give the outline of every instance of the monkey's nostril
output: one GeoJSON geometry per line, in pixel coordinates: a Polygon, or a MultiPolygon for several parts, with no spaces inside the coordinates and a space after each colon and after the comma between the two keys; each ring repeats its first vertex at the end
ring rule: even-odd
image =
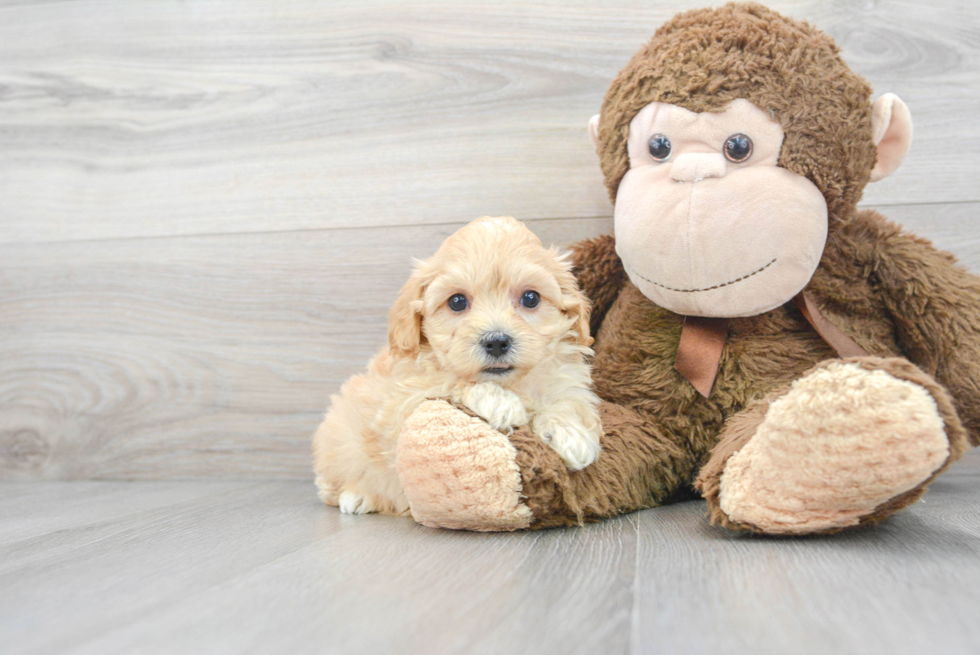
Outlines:
{"type": "Polygon", "coordinates": [[[485,349],[488,354],[495,358],[501,357],[508,352],[512,344],[512,340],[510,336],[502,332],[494,332],[484,336],[481,340],[481,344],[485,349]]]}

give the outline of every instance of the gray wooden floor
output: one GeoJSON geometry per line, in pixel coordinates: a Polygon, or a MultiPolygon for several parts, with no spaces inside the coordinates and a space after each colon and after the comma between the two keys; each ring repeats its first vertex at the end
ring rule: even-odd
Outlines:
{"type": "MultiPolygon", "coordinates": [[[[377,0],[45,1],[0,0],[0,653],[610,652],[753,653],[980,653],[980,452],[936,483],[923,501],[878,528],[826,539],[777,540],[740,537],[708,527],[699,502],[652,510],[580,529],[499,535],[440,532],[386,517],[342,517],[317,502],[310,480],[309,440],[329,396],[386,340],[385,316],[415,257],[425,257],[455,228],[482,214],[515,215],[550,243],[562,244],[611,231],[611,210],[586,127],[613,76],[663,21],[706,0],[416,1],[377,0]]],[[[881,93],[896,92],[911,107],[916,136],[908,159],[893,176],[868,188],[863,201],[980,270],[980,3],[970,0],[771,0],[772,8],[812,22],[835,37],[847,61],[881,93]]]]}
{"type": "Polygon", "coordinates": [[[974,452],[936,483],[921,502],[876,528],[829,538],[767,539],[734,535],[707,525],[701,501],[654,509],[582,528],[492,535],[432,530],[402,518],[343,515],[318,503],[309,483],[296,481],[206,482],[69,482],[7,483],[0,493],[0,642],[4,653],[539,653],[976,653],[980,647],[980,504],[980,452],[974,452]]]}

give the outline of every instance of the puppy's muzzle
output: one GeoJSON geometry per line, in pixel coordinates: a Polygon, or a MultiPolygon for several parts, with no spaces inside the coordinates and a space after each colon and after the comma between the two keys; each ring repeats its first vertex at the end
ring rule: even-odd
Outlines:
{"type": "Polygon", "coordinates": [[[484,334],[480,341],[481,346],[490,359],[494,360],[498,360],[506,356],[509,352],[513,344],[513,340],[509,335],[502,331],[495,331],[484,334]]]}

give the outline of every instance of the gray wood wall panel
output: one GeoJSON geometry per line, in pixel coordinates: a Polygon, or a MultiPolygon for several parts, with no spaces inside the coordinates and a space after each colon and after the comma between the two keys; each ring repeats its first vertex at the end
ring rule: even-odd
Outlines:
{"type": "MultiPolygon", "coordinates": [[[[87,0],[69,3],[14,3],[0,8],[0,189],[5,217],[0,241],[31,241],[449,222],[481,214],[512,214],[524,218],[596,217],[608,214],[609,207],[585,128],[612,77],[661,22],[679,10],[705,4],[699,0],[668,2],[435,3],[431,2],[126,2],[87,0]]],[[[977,201],[980,97],[976,91],[980,68],[980,4],[960,1],[827,2],[770,2],[773,7],[812,21],[836,37],[853,68],[868,77],[880,94],[890,90],[907,99],[916,122],[917,142],[901,175],[868,189],[869,203],[977,201]]]]}
{"type": "MultiPolygon", "coordinates": [[[[461,224],[448,225],[50,243],[1,245],[0,316],[0,477],[88,478],[257,477],[309,477],[309,442],[330,395],[386,342],[386,311],[412,267],[409,253],[427,256],[461,224]]],[[[607,232],[609,219],[535,221],[532,225],[547,243],[564,243],[607,232]]]]}
{"type": "MultiPolygon", "coordinates": [[[[250,2],[0,2],[0,479],[308,477],[307,443],[330,394],[384,342],[384,316],[414,257],[424,257],[461,223],[482,214],[510,214],[526,220],[546,241],[562,244],[609,231],[611,210],[585,128],[610,79],[658,24],[677,11],[703,2],[540,3],[250,2]]],[[[980,169],[980,4],[949,0],[934,3],[772,2],[772,7],[812,21],[836,37],[852,67],[872,80],[877,92],[895,91],[909,103],[917,128],[911,157],[893,177],[869,188],[866,202],[959,255],[966,265],[980,272],[980,194],[975,183],[980,169]]]]}

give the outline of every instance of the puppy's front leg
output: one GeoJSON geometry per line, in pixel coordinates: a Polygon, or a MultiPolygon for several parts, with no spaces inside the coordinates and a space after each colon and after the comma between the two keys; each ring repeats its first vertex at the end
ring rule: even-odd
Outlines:
{"type": "Polygon", "coordinates": [[[518,395],[491,382],[483,382],[464,386],[454,392],[453,400],[467,407],[496,429],[510,429],[527,423],[528,417],[525,407],[518,395]]]}
{"type": "Polygon", "coordinates": [[[575,471],[586,467],[596,460],[600,452],[600,439],[602,430],[597,411],[593,408],[573,407],[558,405],[545,412],[537,414],[532,418],[530,426],[533,433],[557,452],[570,470],[575,471]]]}

